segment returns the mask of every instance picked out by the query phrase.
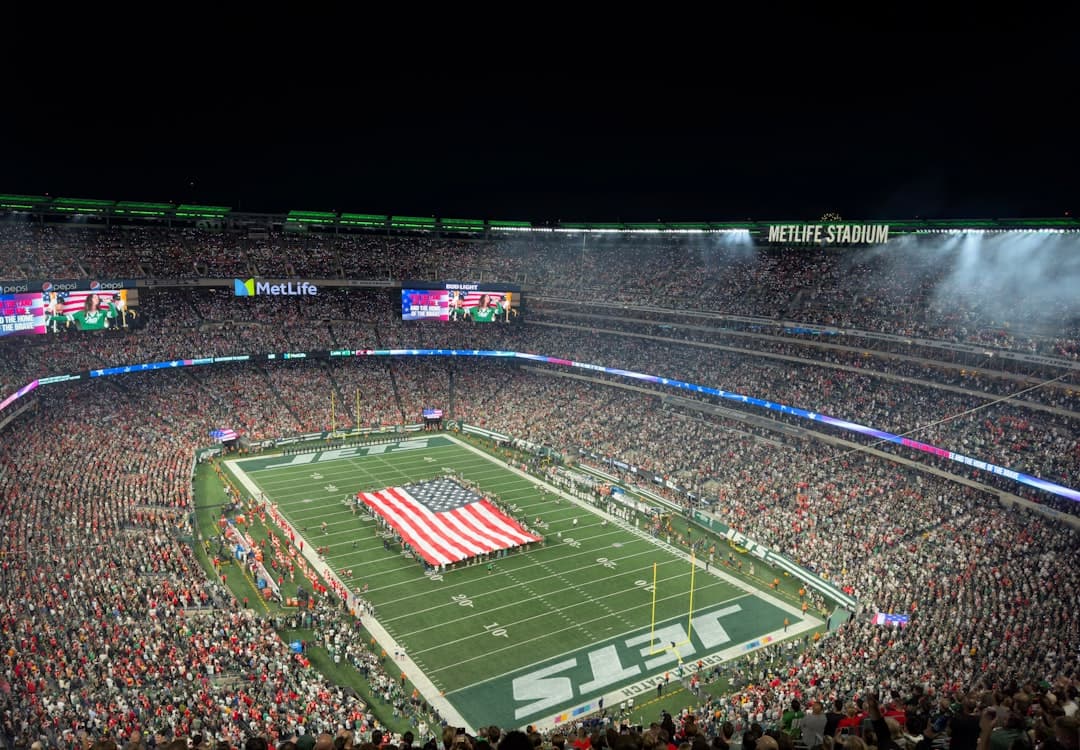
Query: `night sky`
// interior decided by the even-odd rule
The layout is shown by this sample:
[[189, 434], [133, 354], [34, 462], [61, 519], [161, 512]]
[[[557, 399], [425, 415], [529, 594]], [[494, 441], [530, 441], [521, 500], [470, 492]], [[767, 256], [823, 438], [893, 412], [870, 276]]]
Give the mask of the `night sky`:
[[[572, 85], [454, 81], [454, 93], [403, 98], [364, 86], [353, 96], [316, 91], [178, 96], [100, 91], [28, 101], [6, 125], [0, 192], [223, 205], [247, 211], [328, 210], [464, 218], [600, 221], [818, 219], [826, 211], [852, 219], [1053, 217], [1080, 212], [1080, 120], [1069, 111], [1076, 99], [1077, 63], [1073, 45], [1048, 43], [1034, 58], [1027, 54], [1021, 62], [1002, 54], [911, 62], [909, 49], [862, 60], [857, 54], [787, 63], [790, 74], [747, 80], [734, 76], [694, 85], [657, 80], [577, 81]], [[418, 89], [417, 82], [387, 81], [384, 91]]]

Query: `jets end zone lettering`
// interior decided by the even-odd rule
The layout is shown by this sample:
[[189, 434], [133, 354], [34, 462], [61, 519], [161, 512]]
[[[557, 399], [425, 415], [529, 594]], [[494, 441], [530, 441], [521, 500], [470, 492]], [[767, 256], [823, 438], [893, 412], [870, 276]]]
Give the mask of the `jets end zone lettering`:
[[298, 455], [292, 457], [289, 461], [267, 465], [263, 468], [268, 469], [328, 461], [344, 458], [358, 457], [425, 448], [429, 447], [428, 439], [423, 438], [392, 443], [363, 446], [358, 445]]
[[773, 243], [800, 244], [882, 244], [888, 241], [889, 225], [836, 224], [832, 225], [809, 224], [769, 225], [768, 242]]
[[[649, 671], [674, 669], [681, 660], [697, 661], [705, 653], [732, 640], [720, 620], [743, 611], [739, 604], [733, 604], [692, 617], [692, 640], [687, 634], [685, 622], [673, 622], [657, 627], [651, 637], [648, 631], [587, 652], [585, 659], [591, 679], [576, 684], [565, 673], [579, 667], [578, 657], [572, 657], [516, 677], [512, 680], [512, 692], [515, 703], [514, 718], [518, 720], [534, 716], [557, 706], [564, 706], [578, 698], [594, 695]], [[626, 688], [631, 694], [648, 689], [639, 685]]]

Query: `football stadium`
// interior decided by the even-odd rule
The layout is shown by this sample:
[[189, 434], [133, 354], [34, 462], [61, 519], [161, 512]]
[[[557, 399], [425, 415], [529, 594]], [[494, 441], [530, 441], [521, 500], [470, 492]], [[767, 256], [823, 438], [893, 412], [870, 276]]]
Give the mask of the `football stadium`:
[[667, 740], [773, 731], [813, 748], [815, 715], [873, 723], [874, 713], [905, 717], [901, 732], [916, 733], [1023, 692], [1051, 730], [1053, 713], [1075, 702], [1077, 552], [1080, 299], [1073, 284], [1080, 226], [1073, 220], [571, 225], [306, 212], [253, 217], [222, 207], [3, 195], [3, 291], [4, 705], [9, 746], [40, 735], [60, 747], [82, 736], [241, 744], [254, 735], [276, 743], [346, 730], [359, 741], [441, 742], [447, 726], [480, 743], [492, 730], [530, 729], [540, 740], [621, 730], [641, 739], [665, 716], [680, 717]]
[[[1078, 750], [1080, 628], [1080, 228], [1062, 181], [994, 178], [981, 169], [991, 128], [922, 139], [926, 163], [900, 140], [883, 146], [871, 112], [834, 139], [812, 123], [778, 125], [760, 113], [751, 118], [760, 140], [723, 141], [710, 123], [708, 149], [690, 143], [691, 129], [643, 111], [640, 128], [666, 135], [648, 154], [613, 126], [590, 132], [588, 110], [560, 137], [559, 99], [534, 124], [495, 109], [442, 130], [424, 124], [426, 100], [371, 134], [364, 146], [331, 134], [264, 150], [259, 134], [202, 145], [180, 111], [175, 135], [110, 151], [100, 126], [72, 143], [11, 149], [0, 202], [0, 734], [4, 750], [850, 750]], [[475, 129], [506, 147], [507, 158], [453, 144]], [[1043, 147], [1038, 138], [1000, 163], [1020, 176]], [[409, 170], [437, 159], [448, 151], [448, 180]], [[921, 122], [891, 95], [889, 117]], [[903, 181], [946, 164], [947, 180]], [[675, 163], [670, 180], [646, 170]], [[358, 108], [360, 122], [384, 116]]]

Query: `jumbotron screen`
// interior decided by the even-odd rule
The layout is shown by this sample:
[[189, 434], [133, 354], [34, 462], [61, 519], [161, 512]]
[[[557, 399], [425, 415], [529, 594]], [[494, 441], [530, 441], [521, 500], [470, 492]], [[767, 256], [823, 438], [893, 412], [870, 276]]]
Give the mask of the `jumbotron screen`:
[[136, 290], [123, 289], [110, 291], [54, 291], [0, 294], [0, 336], [57, 333], [64, 331], [91, 331], [131, 327], [140, 323], [136, 310], [138, 299]]
[[435, 320], [466, 323], [517, 323], [521, 321], [520, 308], [521, 301], [520, 288], [515, 285], [480, 283], [405, 281], [402, 286], [402, 319], [411, 321], [422, 320]]

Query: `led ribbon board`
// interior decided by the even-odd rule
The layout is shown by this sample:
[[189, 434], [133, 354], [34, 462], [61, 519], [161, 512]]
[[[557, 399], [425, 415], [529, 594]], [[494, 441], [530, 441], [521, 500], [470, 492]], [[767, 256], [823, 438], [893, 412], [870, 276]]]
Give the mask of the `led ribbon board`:
[[[626, 370], [543, 355], [500, 350], [429, 349], [358, 349], [258, 355], [235, 355], [220, 357], [178, 360], [113, 367], [89, 371], [87, 375], [92, 378], [162, 369], [249, 360], [253, 357], [263, 359], [318, 358], [353, 356], [437, 356], [514, 358], [604, 373], [692, 392], [710, 395], [780, 413], [799, 417], [941, 457], [967, 466], [1008, 478], [1018, 483], [1051, 493], [1080, 503], [1080, 491], [995, 464], [867, 426], [799, 408], [698, 384]], [[0, 402], [1, 410], [38, 386], [82, 377], [82, 373], [55, 376], [34, 381]]]

